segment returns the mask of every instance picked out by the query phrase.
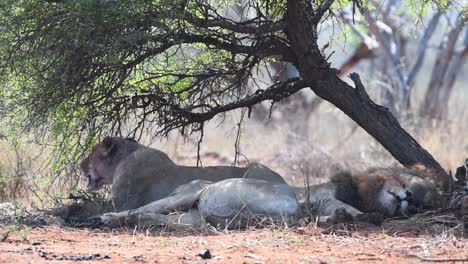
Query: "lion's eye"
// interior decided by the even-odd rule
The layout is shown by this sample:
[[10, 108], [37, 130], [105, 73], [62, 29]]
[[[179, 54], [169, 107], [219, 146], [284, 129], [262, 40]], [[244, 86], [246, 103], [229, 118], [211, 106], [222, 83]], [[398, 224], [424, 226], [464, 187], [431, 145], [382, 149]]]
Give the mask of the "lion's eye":
[[386, 191], [393, 196], [399, 201], [402, 199], [395, 193], [396, 192], [391, 191]]

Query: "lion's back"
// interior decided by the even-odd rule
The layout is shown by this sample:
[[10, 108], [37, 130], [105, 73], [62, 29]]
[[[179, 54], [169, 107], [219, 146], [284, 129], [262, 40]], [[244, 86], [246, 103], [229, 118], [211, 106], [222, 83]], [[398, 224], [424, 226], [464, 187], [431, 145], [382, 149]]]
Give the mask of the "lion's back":
[[117, 211], [119, 211], [136, 208], [150, 202], [168, 195], [173, 190], [168, 185], [171, 180], [163, 180], [171, 176], [171, 168], [175, 165], [165, 153], [155, 149], [142, 146], [122, 160], [120, 162], [116, 169], [114, 179], [112, 186], [112, 199], [115, 205]]

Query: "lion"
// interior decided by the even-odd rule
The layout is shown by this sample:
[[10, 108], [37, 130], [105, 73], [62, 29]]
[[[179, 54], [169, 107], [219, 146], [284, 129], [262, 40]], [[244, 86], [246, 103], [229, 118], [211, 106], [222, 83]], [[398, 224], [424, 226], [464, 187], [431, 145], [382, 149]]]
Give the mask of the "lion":
[[94, 146], [88, 157], [82, 161], [80, 165], [82, 172], [88, 179], [88, 190], [96, 190], [107, 184], [111, 184], [111, 200], [114, 208], [117, 212], [136, 208], [166, 197], [177, 187], [195, 180], [203, 180], [215, 182], [231, 178], [256, 178], [268, 180], [274, 182], [285, 183], [284, 179], [278, 174], [258, 163], [253, 163], [244, 168], [226, 166], [194, 167], [177, 165], [162, 151], [144, 146], [131, 139], [116, 137], [106, 137], [101, 142]]
[[136, 209], [113, 213], [107, 213], [89, 218], [85, 221], [94, 225], [110, 227], [117, 227], [126, 225], [143, 227], [156, 226], [187, 226], [194, 227], [199, 226], [203, 223], [208, 223], [218, 228], [225, 228], [229, 229], [270, 224], [275, 223], [282, 224], [286, 222], [292, 224], [299, 220], [301, 214], [294, 190], [288, 184], [253, 178], [233, 178], [217, 182], [198, 180], [180, 186], [167, 197]]
[[116, 138], [105, 138], [102, 142], [96, 145], [89, 156], [81, 163], [81, 168], [89, 180], [88, 187], [94, 189], [106, 184], [112, 183], [111, 195], [115, 208], [115, 212], [95, 216], [85, 220], [92, 223], [112, 227], [123, 225], [197, 225], [205, 221], [218, 227], [229, 228], [245, 227], [250, 224], [267, 223], [297, 223], [309, 212], [314, 212], [319, 218], [319, 222], [366, 221], [378, 224], [384, 218], [407, 213], [409, 206], [417, 201], [423, 203], [429, 198], [433, 185], [425, 185], [425, 181], [406, 170], [375, 169], [360, 173], [341, 172], [331, 177], [329, 182], [307, 187], [293, 187], [288, 185], [280, 175], [257, 163], [252, 164], [245, 168], [219, 166], [202, 168], [176, 165], [164, 152], [143, 146], [130, 139]]
[[371, 222], [378, 224], [385, 218], [400, 215], [404, 215], [409, 213], [410, 206], [419, 206], [422, 204], [426, 204], [428, 193], [436, 192], [435, 186], [429, 184], [422, 186], [422, 182], [427, 182], [416, 176], [405, 177], [389, 169], [383, 170], [369, 171], [351, 174], [350, 172], [340, 172], [331, 177], [330, 181], [320, 184], [311, 186], [307, 188], [301, 187], [295, 187], [298, 198], [300, 204], [309, 204], [310, 210], [320, 217], [325, 221], [331, 222], [350, 221], [354, 220]]

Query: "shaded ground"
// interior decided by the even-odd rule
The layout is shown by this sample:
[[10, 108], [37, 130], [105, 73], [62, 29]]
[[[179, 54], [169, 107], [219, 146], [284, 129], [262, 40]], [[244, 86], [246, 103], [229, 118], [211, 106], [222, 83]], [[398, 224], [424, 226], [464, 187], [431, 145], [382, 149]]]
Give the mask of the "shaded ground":
[[[442, 230], [436, 235], [412, 226], [396, 226], [386, 225], [384, 227], [362, 226], [356, 231], [354, 225], [342, 227], [317, 228], [313, 226], [289, 228], [275, 228], [202, 234], [194, 232], [177, 233], [158, 230], [142, 232], [132, 232], [131, 230], [107, 231], [72, 228], [49, 227], [41, 228], [23, 228], [12, 231], [5, 226], [0, 226], [1, 234], [9, 233], [0, 244], [0, 263], [69, 263], [78, 258], [95, 258], [88, 263], [127, 263], [131, 262], [152, 263], [373, 263], [377, 262], [396, 263], [418, 263], [425, 261], [450, 263], [468, 261], [468, 239], [454, 236], [451, 229]], [[205, 260], [196, 255], [204, 249], [209, 249], [214, 258]]]

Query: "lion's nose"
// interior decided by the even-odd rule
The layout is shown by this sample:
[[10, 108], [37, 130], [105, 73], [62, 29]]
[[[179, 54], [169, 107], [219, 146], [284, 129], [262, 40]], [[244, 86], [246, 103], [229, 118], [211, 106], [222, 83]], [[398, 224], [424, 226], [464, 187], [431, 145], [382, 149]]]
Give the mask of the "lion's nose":
[[412, 202], [413, 204], [413, 199], [412, 195], [413, 195], [411, 191], [406, 191], [406, 196], [407, 194], [406, 201], [411, 204]]

